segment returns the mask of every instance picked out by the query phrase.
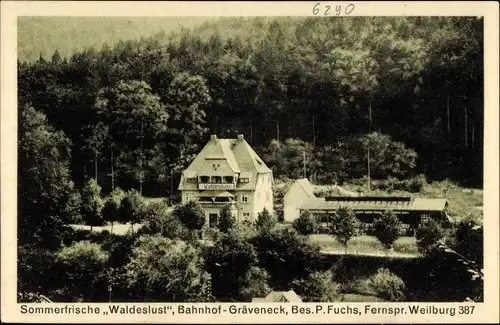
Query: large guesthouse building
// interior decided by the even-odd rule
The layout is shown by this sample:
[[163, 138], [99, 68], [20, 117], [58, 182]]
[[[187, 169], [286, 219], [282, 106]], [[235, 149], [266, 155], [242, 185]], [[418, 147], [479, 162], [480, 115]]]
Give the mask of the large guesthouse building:
[[235, 216], [238, 221], [254, 221], [259, 213], [265, 208], [271, 213], [273, 209], [273, 194], [272, 189], [273, 177], [272, 172], [246, 141], [241, 134], [235, 139], [219, 139], [216, 135], [212, 135], [209, 141], [182, 174], [179, 186], [182, 196], [182, 203], [184, 204], [190, 201], [194, 201], [200, 205], [204, 212], [210, 227], [214, 227], [217, 223], [220, 211], [225, 205], [229, 205], [231, 213]]

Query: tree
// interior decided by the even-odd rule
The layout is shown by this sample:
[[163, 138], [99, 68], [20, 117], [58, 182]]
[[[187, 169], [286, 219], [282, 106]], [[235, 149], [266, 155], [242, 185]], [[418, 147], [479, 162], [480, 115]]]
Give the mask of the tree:
[[386, 211], [379, 216], [374, 219], [373, 226], [373, 230], [376, 237], [382, 244], [386, 250], [391, 249], [394, 243], [401, 235], [403, 230], [401, 221], [398, 218], [392, 211]]
[[367, 156], [368, 148], [370, 148], [370, 160], [371, 176], [374, 178], [383, 179], [389, 176], [402, 177], [409, 176], [416, 166], [417, 155], [414, 150], [406, 148], [404, 143], [392, 141], [390, 136], [374, 132], [373, 133], [367, 134], [358, 139], [359, 146], [356, 151], [361, 163], [364, 165], [368, 158]]
[[255, 248], [257, 253], [260, 266], [266, 269], [270, 276], [270, 287], [286, 290], [293, 279], [300, 279], [317, 270], [319, 263], [320, 255], [318, 246], [311, 245], [305, 237], [299, 235], [292, 229], [281, 229], [270, 232], [262, 232], [250, 240], [250, 241]]
[[71, 194], [75, 192], [74, 185], [71, 179], [69, 167], [70, 157], [70, 141], [61, 131], [57, 131], [49, 125], [44, 114], [36, 110], [31, 106], [26, 105], [21, 108], [20, 112], [18, 145], [19, 149], [18, 188], [19, 195], [18, 204], [18, 236], [20, 245], [32, 244], [49, 248], [58, 248], [65, 233], [69, 231], [67, 224], [72, 221], [75, 212], [79, 210], [78, 194]]
[[341, 208], [333, 213], [330, 217], [330, 231], [333, 236], [343, 245], [345, 249], [345, 253], [347, 254], [347, 244], [349, 240], [353, 237], [357, 235], [359, 222], [354, 213], [351, 209], [345, 208]]
[[218, 221], [218, 227], [221, 232], [225, 232], [226, 233], [233, 228], [236, 222], [236, 218], [234, 216], [231, 212], [230, 207], [229, 205], [226, 205], [221, 209]]
[[176, 206], [173, 211], [172, 214], [176, 217], [190, 230], [195, 230], [193, 231], [201, 230], [205, 224], [206, 218], [204, 213], [200, 206], [193, 201], [191, 201], [183, 205]]
[[122, 200], [120, 207], [119, 214], [119, 218], [121, 222], [125, 223], [130, 222], [131, 224], [132, 234], [133, 232], [133, 224], [140, 222], [143, 215], [144, 204], [142, 196], [135, 190], [130, 190]]
[[106, 125], [106, 133], [113, 143], [121, 152], [121, 161], [125, 161], [128, 168], [128, 174], [139, 182], [139, 192], [142, 193], [142, 186], [144, 179], [144, 170], [146, 163], [157, 147], [158, 139], [164, 139], [167, 135], [169, 114], [158, 96], [153, 93], [151, 87], [143, 81], [135, 80], [117, 82], [116, 86], [100, 89], [94, 107], [100, 119]]
[[317, 271], [310, 274], [303, 278], [294, 280], [291, 285], [294, 291], [301, 297], [303, 302], [333, 302], [339, 300], [340, 296], [341, 285], [333, 281], [333, 276], [331, 270], [327, 271]]
[[125, 267], [125, 277], [128, 288], [136, 301], [153, 302], [197, 302], [204, 301], [210, 290], [209, 283], [209, 274], [203, 270], [203, 258], [199, 248], [183, 241], [170, 239], [157, 235], [146, 235], [138, 238], [132, 250], [131, 260]]
[[125, 195], [125, 193], [119, 188], [115, 188], [108, 196], [105, 201], [102, 213], [103, 215], [103, 219], [108, 222], [111, 222], [111, 233], [113, 233], [113, 225], [115, 221], [120, 221], [120, 214], [119, 216], [120, 211], [121, 203]]
[[98, 244], [87, 241], [80, 241], [60, 250], [56, 255], [56, 262], [59, 266], [58, 268], [61, 273], [59, 284], [62, 290], [62, 295], [59, 299], [70, 302], [81, 301], [107, 301], [107, 297], [105, 269], [109, 254]]
[[104, 203], [101, 197], [101, 189], [96, 180], [92, 178], [86, 184], [82, 191], [82, 214], [86, 224], [91, 226], [91, 233], [93, 226], [101, 226], [103, 223], [102, 208], [103, 210]]
[[429, 219], [428, 221], [421, 223], [418, 227], [416, 231], [416, 235], [417, 245], [420, 252], [424, 254], [436, 248], [439, 243], [439, 240], [443, 238], [444, 233], [438, 223], [433, 219]]
[[267, 232], [272, 230], [276, 224], [276, 218], [272, 215], [269, 212], [265, 207], [262, 212], [258, 213], [257, 219], [255, 222], [256, 229], [260, 232]]
[[207, 270], [212, 276], [212, 293], [217, 299], [225, 301], [239, 301], [240, 297], [238, 295], [243, 286], [248, 285], [245, 281], [247, 274], [251, 267], [257, 266], [257, 256], [254, 247], [240, 236], [231, 232], [220, 237], [209, 250], [207, 260]]
[[307, 210], [300, 215], [298, 219], [294, 220], [293, 225], [294, 229], [301, 234], [306, 236], [315, 233], [317, 230], [318, 226], [313, 217]]
[[290, 138], [283, 142], [272, 140], [265, 152], [263, 158], [269, 165], [272, 170], [275, 177], [282, 176], [286, 176], [292, 178], [304, 178], [314, 173], [315, 169], [315, 162], [312, 145], [299, 139]]

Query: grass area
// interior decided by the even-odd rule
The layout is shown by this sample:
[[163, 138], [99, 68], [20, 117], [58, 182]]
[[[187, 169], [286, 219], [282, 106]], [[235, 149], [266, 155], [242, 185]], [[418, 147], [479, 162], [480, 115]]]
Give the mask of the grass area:
[[[397, 240], [394, 245], [393, 251], [386, 252], [381, 243], [374, 236], [360, 236], [352, 239], [348, 242], [347, 254], [352, 255], [370, 255], [381, 256], [402, 257], [406, 256], [410, 257], [414, 256], [418, 256], [418, 250], [415, 238], [411, 237], [402, 237]], [[323, 252], [344, 254], [344, 246], [336, 240], [333, 236], [324, 234], [314, 234], [309, 237], [310, 242], [318, 245]]]
[[343, 295], [341, 299], [341, 302], [385, 302], [385, 300], [376, 296], [372, 295], [356, 294], [350, 293], [343, 294]]
[[[129, 231], [131, 231], [131, 225], [127, 223], [127, 224], [114, 223], [113, 226], [112, 233], [118, 235], [124, 235]], [[111, 234], [111, 224], [103, 226], [94, 226], [92, 229], [93, 232], [101, 232], [105, 230], [109, 231]], [[76, 230], [86, 230], [90, 231], [91, 226], [85, 225], [71, 225], [72, 228]], [[142, 227], [142, 224], [134, 224], [134, 231], [136, 231]]]

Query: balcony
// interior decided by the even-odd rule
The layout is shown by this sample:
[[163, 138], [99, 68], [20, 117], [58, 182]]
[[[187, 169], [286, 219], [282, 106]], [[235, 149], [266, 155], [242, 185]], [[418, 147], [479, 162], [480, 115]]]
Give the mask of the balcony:
[[220, 191], [235, 190], [235, 177], [231, 176], [199, 176], [198, 190], [211, 190]]
[[200, 194], [198, 198], [197, 202], [201, 204], [222, 204], [220, 205], [231, 204], [236, 203], [234, 195], [226, 191], [225, 192], [213, 191], [205, 191]]

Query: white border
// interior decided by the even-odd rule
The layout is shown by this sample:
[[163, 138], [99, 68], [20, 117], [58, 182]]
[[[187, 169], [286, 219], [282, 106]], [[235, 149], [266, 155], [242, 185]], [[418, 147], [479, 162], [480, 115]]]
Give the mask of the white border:
[[[101, 316], [22, 315], [16, 301], [16, 267], [17, 245], [16, 241], [17, 155], [17, 99], [16, 95], [17, 35], [17, 16], [313, 16], [312, 8], [316, 2], [164, 2], [85, 2], [1, 1], [1, 8], [1, 165], [1, 269], [1, 293], [2, 321], [17, 322], [117, 322], [128, 323], [141, 322], [215, 323], [219, 322], [244, 323], [300, 323], [341, 322], [345, 323], [438, 322], [468, 323], [473, 322], [499, 322], [499, 296], [499, 156], [499, 42], [499, 6], [496, 1], [440, 2], [320, 2], [329, 6], [355, 4], [355, 10], [351, 15], [364, 16], [484, 16], [485, 38], [485, 90], [484, 203], [485, 244], [485, 303], [475, 304], [477, 310], [472, 317], [436, 315], [431, 316], [401, 315], [397, 317], [382, 315], [347, 316], [333, 315], [252, 315], [206, 315], [184, 316], [178, 315], [169, 317], [145, 315]], [[366, 304], [347, 304], [339, 303], [335, 306], [357, 305], [361, 308]], [[397, 306], [391, 303], [373, 304], [373, 306]], [[104, 307], [108, 304], [89, 304]], [[442, 306], [459, 306], [451, 303]], [[437, 305], [422, 303], [421, 306]]]

